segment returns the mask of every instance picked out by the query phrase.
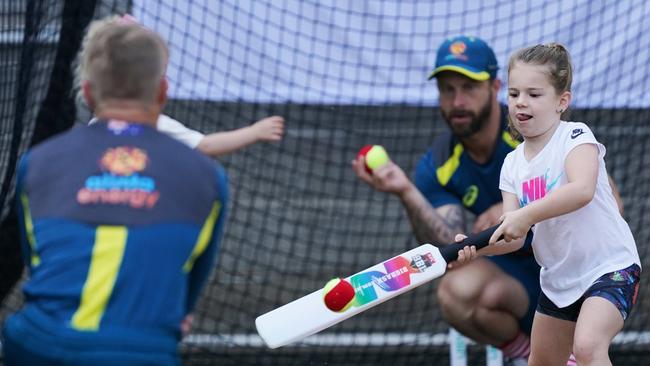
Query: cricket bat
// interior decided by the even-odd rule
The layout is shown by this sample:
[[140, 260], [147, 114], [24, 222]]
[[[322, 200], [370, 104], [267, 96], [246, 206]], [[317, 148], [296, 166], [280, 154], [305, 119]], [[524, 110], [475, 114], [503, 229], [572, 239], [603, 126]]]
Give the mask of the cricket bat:
[[314, 334], [403, 293], [441, 276], [445, 273], [448, 263], [457, 259], [458, 251], [469, 244], [479, 249], [487, 246], [490, 238], [499, 225], [497, 225], [469, 237], [461, 242], [451, 244], [438, 248], [430, 244], [424, 244], [359, 272], [344, 279], [350, 283], [354, 289], [354, 297], [350, 306], [341, 311], [332, 311], [325, 306], [323, 288], [258, 317], [255, 322], [258, 333], [269, 348], [274, 349], [300, 340]]

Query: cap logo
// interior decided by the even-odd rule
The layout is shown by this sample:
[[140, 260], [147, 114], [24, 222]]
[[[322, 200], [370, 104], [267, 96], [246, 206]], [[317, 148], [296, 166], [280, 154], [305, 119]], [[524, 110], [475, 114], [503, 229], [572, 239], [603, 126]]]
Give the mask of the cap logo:
[[466, 51], [467, 47], [465, 43], [461, 41], [457, 41], [457, 42], [452, 43], [449, 48], [450, 53], [452, 54], [454, 58], [465, 60], [467, 60], [467, 56], [463, 54]]

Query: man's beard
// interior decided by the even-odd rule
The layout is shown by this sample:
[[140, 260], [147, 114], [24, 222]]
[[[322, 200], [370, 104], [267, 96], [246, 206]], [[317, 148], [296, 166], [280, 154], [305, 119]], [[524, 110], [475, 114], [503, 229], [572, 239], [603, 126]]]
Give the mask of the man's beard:
[[[464, 110], [452, 110], [449, 114], [441, 110], [443, 117], [456, 137], [463, 139], [469, 137], [482, 130], [487, 123], [492, 111], [492, 93], [491, 91], [489, 97], [477, 115], [474, 111]], [[463, 126], [454, 126], [450, 121], [453, 116], [470, 116], [471, 118], [469, 125]]]

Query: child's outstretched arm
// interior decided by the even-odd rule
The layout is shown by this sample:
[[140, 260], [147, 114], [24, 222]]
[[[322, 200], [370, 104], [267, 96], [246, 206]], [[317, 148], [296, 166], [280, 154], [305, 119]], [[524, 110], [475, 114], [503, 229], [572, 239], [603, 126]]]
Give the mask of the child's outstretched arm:
[[533, 202], [524, 207], [517, 210], [508, 212], [504, 209], [503, 221], [501, 225], [492, 236], [490, 243], [494, 243], [499, 236], [503, 234], [505, 242], [524, 237], [533, 224], [555, 217], [575, 211], [587, 205], [593, 198], [595, 192], [599, 167], [598, 158], [598, 148], [593, 144], [583, 144], [574, 148], [567, 156], [565, 162], [565, 172], [567, 176], [567, 183], [548, 194], [543, 198]]
[[277, 116], [270, 116], [262, 119], [249, 126], [225, 132], [216, 132], [211, 134], [205, 135], [196, 148], [208, 156], [217, 157], [235, 152], [252, 144], [263, 141], [280, 141], [284, 133], [284, 121], [283, 117]]

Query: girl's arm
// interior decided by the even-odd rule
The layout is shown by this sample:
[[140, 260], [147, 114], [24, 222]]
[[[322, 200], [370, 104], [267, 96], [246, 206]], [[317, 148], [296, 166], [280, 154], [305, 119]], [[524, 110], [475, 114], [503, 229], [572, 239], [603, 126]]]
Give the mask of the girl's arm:
[[217, 157], [235, 152], [245, 147], [260, 141], [280, 141], [284, 133], [284, 118], [277, 116], [272, 116], [260, 120], [249, 126], [225, 132], [217, 132], [204, 136], [197, 146], [198, 150], [211, 157]]
[[533, 202], [518, 210], [508, 212], [504, 209], [503, 221], [501, 225], [495, 232], [491, 239], [492, 244], [502, 234], [507, 242], [525, 236], [532, 225], [539, 222], [575, 211], [587, 205], [593, 198], [595, 192], [599, 167], [597, 146], [593, 144], [582, 144], [574, 148], [567, 156], [565, 162], [565, 169], [568, 183], [549, 193], [543, 198]]

